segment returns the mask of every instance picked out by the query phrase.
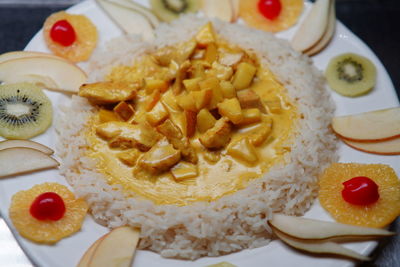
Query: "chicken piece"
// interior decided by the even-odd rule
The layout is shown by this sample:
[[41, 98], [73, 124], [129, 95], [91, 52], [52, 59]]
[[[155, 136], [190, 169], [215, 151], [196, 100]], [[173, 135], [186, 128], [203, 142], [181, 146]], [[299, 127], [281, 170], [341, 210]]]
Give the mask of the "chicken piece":
[[203, 133], [214, 126], [216, 122], [216, 120], [212, 114], [206, 109], [201, 109], [199, 113], [197, 115], [197, 128], [201, 134], [202, 133]]
[[227, 81], [221, 81], [220, 83], [220, 87], [224, 98], [232, 98], [236, 97], [236, 90], [233, 86], [231, 82]]
[[186, 60], [192, 55], [197, 46], [197, 41], [193, 39], [186, 42], [179, 44], [178, 47], [174, 46], [170, 46], [159, 49], [154, 53], [154, 57], [160, 65], [164, 66], [168, 66], [171, 61], [175, 61], [179, 64], [183, 63]]
[[156, 90], [162, 93], [166, 92], [169, 88], [169, 84], [168, 81], [164, 80], [155, 79], [151, 78], [145, 78], [145, 90], [147, 94], [151, 94]]
[[170, 144], [165, 140], [161, 140], [155, 145], [147, 152], [143, 156], [139, 161], [140, 167], [153, 174], [159, 174], [169, 170], [173, 166], [180, 161], [181, 157], [181, 151], [177, 150]]
[[254, 147], [247, 137], [245, 137], [231, 143], [227, 149], [227, 154], [238, 160], [246, 162], [251, 164], [257, 162], [258, 158], [257, 154]]
[[170, 171], [175, 180], [179, 182], [180, 181], [184, 180], [198, 176], [198, 171], [197, 166], [191, 163], [181, 161], [173, 167], [172, 167]]
[[212, 89], [208, 89], [206, 90], [194, 91], [190, 93], [194, 96], [193, 97], [195, 103], [196, 111], [200, 110], [205, 107], [209, 105], [211, 101], [212, 97], [213, 91]]
[[147, 112], [151, 111], [161, 98], [161, 92], [158, 90], [154, 90], [146, 99], [145, 109]]
[[128, 120], [134, 115], [135, 111], [133, 107], [129, 104], [128, 104], [124, 101], [122, 101], [114, 107], [113, 110], [122, 120], [126, 121]]
[[157, 131], [165, 136], [168, 140], [173, 146], [176, 149], [180, 150], [184, 159], [192, 163], [197, 163], [198, 159], [197, 155], [194, 149], [190, 144], [189, 140], [185, 137], [183, 135], [181, 131], [178, 126], [175, 125], [171, 120], [167, 119], [166, 121], [157, 127]]
[[153, 126], [155, 126], [159, 124], [168, 118], [169, 114], [168, 111], [161, 102], [157, 102], [157, 103], [150, 112], [146, 113], [146, 118], [149, 123]]
[[231, 136], [232, 126], [228, 118], [222, 117], [216, 123], [213, 128], [210, 129], [205, 132], [199, 139], [203, 146], [210, 149], [218, 149], [223, 147], [228, 143], [229, 143]]
[[243, 125], [253, 124], [252, 123], [260, 122], [261, 120], [261, 113], [259, 109], [257, 108], [252, 108], [250, 109], [243, 109], [242, 112], [243, 116], [243, 120], [240, 123], [241, 127]]
[[126, 165], [131, 167], [136, 165], [137, 159], [139, 158], [140, 154], [139, 150], [138, 150], [135, 148], [134, 148], [116, 154], [117, 158]]
[[120, 121], [120, 117], [117, 116], [117, 114], [115, 114], [115, 112], [108, 110], [104, 109], [100, 109], [98, 114], [100, 123], [102, 123], [112, 121]]
[[273, 121], [271, 117], [266, 117], [261, 124], [252, 130], [248, 133], [248, 137], [251, 144], [255, 146], [261, 146], [267, 139], [271, 133], [272, 131]]
[[218, 62], [214, 62], [212, 63], [212, 67], [211, 69], [207, 71], [207, 75], [210, 77], [214, 76], [215, 77], [222, 81], [226, 81], [228, 80], [232, 77], [233, 73], [233, 71], [231, 67], [220, 64]]
[[213, 109], [216, 108], [218, 103], [222, 101], [224, 99], [219, 80], [215, 77], [210, 77], [200, 82], [199, 85], [201, 90], [212, 90], [212, 94], [211, 99], [208, 106], [209, 109]]
[[212, 151], [206, 150], [203, 155], [203, 157], [208, 163], [213, 164], [217, 163], [220, 160], [221, 156], [220, 152], [218, 151]]
[[111, 104], [134, 99], [136, 96], [136, 91], [139, 87], [135, 84], [128, 83], [122, 82], [97, 82], [99, 83], [84, 84], [80, 87], [79, 92], [79, 96], [86, 98], [93, 103], [98, 104]]
[[209, 44], [214, 43], [215, 43], [216, 39], [216, 34], [215, 34], [213, 26], [211, 22], [209, 22], [203, 26], [198, 32], [195, 37], [199, 47], [207, 47]]
[[243, 53], [220, 53], [219, 62], [221, 64], [227, 66], [232, 66], [238, 63], [242, 58], [243, 57]]
[[199, 83], [202, 79], [203, 78], [198, 77], [196, 78], [187, 79], [183, 80], [183, 84], [184, 84], [186, 90], [191, 91], [196, 91], [200, 90]]
[[241, 108], [245, 109], [252, 108], [256, 108], [260, 109], [261, 112], [266, 113], [265, 107], [264, 107], [258, 94], [251, 89], [244, 89], [246, 90], [237, 91], [237, 97], [240, 103]]
[[96, 133], [101, 137], [108, 141], [109, 141], [109, 146], [113, 148], [123, 148], [123, 149], [135, 147], [142, 151], [147, 151], [160, 139], [161, 135], [156, 131], [148, 124], [138, 124], [136, 125], [125, 122], [112, 121], [98, 125], [96, 128]]
[[249, 87], [256, 73], [257, 69], [255, 66], [246, 62], [241, 62], [238, 66], [233, 78], [232, 84], [237, 90], [241, 90], [246, 88]]
[[223, 116], [227, 117], [231, 122], [235, 124], [239, 124], [243, 120], [243, 116], [241, 107], [239, 102], [237, 98], [229, 98], [231, 99], [226, 99], [222, 102], [217, 105], [219, 113]]
[[175, 95], [179, 95], [184, 87], [183, 84], [183, 80], [186, 78], [187, 74], [187, 72], [191, 66], [191, 64], [189, 60], [186, 60], [180, 65], [178, 70], [176, 76], [175, 80], [172, 86], [172, 90]]

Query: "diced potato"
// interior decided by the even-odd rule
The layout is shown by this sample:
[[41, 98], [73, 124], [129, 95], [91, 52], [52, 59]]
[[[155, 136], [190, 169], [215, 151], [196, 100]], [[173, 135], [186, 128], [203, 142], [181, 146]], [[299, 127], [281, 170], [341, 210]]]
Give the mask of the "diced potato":
[[195, 102], [195, 99], [193, 98], [193, 94], [188, 93], [184, 94], [184, 93], [176, 97], [177, 99], [177, 104], [184, 110], [196, 111], [197, 110]]
[[146, 113], [146, 118], [149, 123], [153, 126], [155, 126], [159, 124], [167, 118], [168, 118], [169, 114], [165, 107], [164, 106], [161, 102], [157, 102], [157, 103], [154, 107], [150, 112]]
[[215, 43], [216, 39], [216, 35], [214, 31], [213, 24], [212, 26], [211, 22], [209, 22], [203, 26], [202, 27], [196, 35], [195, 38], [198, 44], [198, 46], [202, 47], [206, 47], [207, 46], [211, 43]]
[[262, 121], [261, 120], [261, 113], [259, 109], [255, 108], [250, 108], [252, 109], [242, 109], [243, 119], [240, 123], [242, 125], [246, 125], [258, 122]]
[[163, 80], [154, 79], [150, 78], [146, 78], [145, 81], [145, 90], [147, 94], [151, 94], [152, 93], [156, 90], [161, 91], [159, 92], [163, 93], [167, 91], [169, 87], [169, 83], [167, 81]]
[[265, 107], [264, 107], [258, 94], [251, 89], [244, 89], [246, 90], [241, 90], [237, 92], [237, 97], [239, 101], [241, 106], [243, 109], [252, 108], [257, 108], [261, 111], [265, 113]]
[[122, 162], [127, 165], [131, 167], [136, 165], [137, 159], [139, 158], [140, 154], [139, 150], [135, 149], [130, 149], [116, 154], [117, 158]]
[[226, 117], [232, 122], [235, 124], [239, 124], [243, 119], [243, 116], [240, 104], [237, 98], [232, 98], [230, 99], [226, 99], [222, 102], [217, 105], [218, 106], [218, 110], [221, 115]]
[[206, 89], [208, 90], [194, 91], [192, 92], [193, 98], [195, 102], [196, 110], [200, 110], [205, 107], [208, 106], [212, 98], [212, 93], [214, 92], [210, 89]]
[[219, 80], [215, 77], [210, 77], [206, 79], [199, 83], [201, 90], [205, 90], [212, 89], [212, 97], [208, 106], [209, 109], [213, 109], [216, 108], [218, 103], [224, 100], [222, 92], [219, 82]]
[[184, 113], [185, 113], [186, 127], [186, 136], [190, 138], [191, 137], [195, 134], [196, 128], [197, 113], [193, 111], [185, 110]]
[[139, 161], [139, 165], [144, 169], [153, 174], [158, 174], [169, 170], [173, 166], [180, 161], [181, 157], [180, 151], [175, 149], [172, 145], [167, 142], [162, 140], [155, 145], [147, 152], [143, 155]]
[[272, 98], [265, 101], [266, 106], [267, 105], [270, 112], [273, 113], [277, 114], [281, 112], [282, 108], [281, 101], [279, 97], [272, 97]]
[[246, 62], [241, 62], [238, 66], [233, 78], [233, 85], [237, 90], [241, 90], [246, 88], [249, 87], [252, 81], [257, 70], [257, 68], [253, 65]]
[[99, 119], [100, 123], [103, 123], [111, 121], [120, 121], [120, 118], [112, 111], [104, 109], [100, 109], [98, 115], [99, 113]]
[[221, 81], [220, 84], [221, 90], [223, 94], [224, 98], [232, 98], [236, 97], [236, 91], [231, 82], [227, 81]]
[[147, 97], [145, 107], [145, 109], [147, 112], [152, 110], [159, 101], [161, 98], [161, 94], [159, 90], [154, 90], [151, 95]]
[[213, 62], [210, 70], [208, 70], [207, 74], [209, 77], [213, 76], [217, 77], [220, 81], [228, 80], [232, 77], [233, 73], [233, 69], [231, 67], [222, 65], [217, 62]]
[[134, 99], [136, 96], [137, 85], [135, 84], [123, 82], [96, 82], [98, 83], [84, 84], [79, 88], [79, 96], [87, 98], [90, 101], [96, 104], [111, 104]]
[[205, 53], [204, 60], [210, 64], [211, 64], [217, 60], [218, 56], [218, 50], [216, 45], [214, 44], [216, 43], [210, 43], [207, 47]]
[[235, 141], [230, 144], [227, 149], [227, 154], [238, 160], [243, 161], [249, 163], [255, 163], [258, 159], [256, 151], [254, 147], [251, 143], [248, 138], [245, 137]]
[[191, 67], [191, 64], [189, 60], [187, 60], [181, 64], [177, 72], [175, 80], [172, 86], [172, 90], [175, 95], [179, 95], [183, 88], [183, 81], [186, 77], [188, 69]]
[[249, 132], [248, 136], [250, 143], [254, 145], [255, 146], [261, 146], [267, 139], [270, 135], [272, 131], [273, 121], [271, 117], [265, 117], [262, 123], [254, 129]]
[[129, 104], [123, 101], [122, 101], [114, 107], [113, 110], [122, 120], [126, 121], [128, 120], [134, 115], [135, 111], [133, 107]]
[[197, 115], [197, 128], [201, 134], [202, 133], [203, 133], [214, 126], [217, 120], [214, 117], [207, 109], [201, 109], [199, 113]]
[[171, 173], [176, 181], [180, 181], [198, 176], [198, 171], [197, 166], [191, 163], [181, 161], [173, 167], [170, 169]]
[[161, 98], [161, 102], [165, 105], [167, 109], [170, 109], [174, 111], [179, 111], [180, 109], [180, 108], [177, 102], [177, 98], [170, 89], [165, 94], [163, 94]]
[[203, 156], [206, 161], [211, 164], [214, 164], [220, 160], [221, 156], [219, 151], [207, 151], [209, 150], [205, 151]]
[[223, 117], [217, 121], [214, 126], [214, 127], [206, 131], [199, 139], [203, 146], [210, 149], [218, 149], [223, 147], [230, 142], [232, 127], [230, 122], [228, 118]]

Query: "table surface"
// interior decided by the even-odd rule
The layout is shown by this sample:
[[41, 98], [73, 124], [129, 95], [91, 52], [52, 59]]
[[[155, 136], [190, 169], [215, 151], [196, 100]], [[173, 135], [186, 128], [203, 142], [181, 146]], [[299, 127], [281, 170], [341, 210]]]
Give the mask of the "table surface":
[[[342, 22], [371, 48], [382, 61], [392, 80], [398, 96], [400, 95], [400, 31], [398, 26], [398, 18], [400, 14], [400, 1], [396, 0], [336, 0], [337, 18]], [[68, 8], [72, 4], [80, 0], [0, 0], [0, 54], [9, 51], [22, 50], [29, 41], [41, 27], [46, 17], [56, 11]], [[15, 267], [32, 266], [14, 240], [4, 221], [0, 218], [0, 259], [0, 266]], [[382, 241], [372, 255], [374, 259], [372, 262], [362, 264], [363, 267], [370, 267], [374, 266], [391, 267], [400, 266], [400, 237], [396, 236]], [[392, 231], [400, 232], [400, 221], [398, 218], [390, 227]]]

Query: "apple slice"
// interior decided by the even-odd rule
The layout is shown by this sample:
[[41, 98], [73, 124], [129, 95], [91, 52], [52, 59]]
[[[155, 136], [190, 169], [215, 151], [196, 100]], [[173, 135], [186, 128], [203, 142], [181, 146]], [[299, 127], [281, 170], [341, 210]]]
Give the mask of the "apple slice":
[[87, 78], [85, 72], [75, 65], [65, 60], [59, 60], [59, 59], [46, 56], [38, 56], [34, 57], [27, 57], [8, 60], [0, 64], [0, 80], [6, 83], [31, 82], [39, 85], [51, 90], [72, 93], [77, 93], [80, 86], [86, 82]]
[[80, 260], [77, 266], [78, 267], [88, 267], [94, 252], [97, 248], [100, 243], [108, 234], [104, 235], [95, 241], [86, 251]]
[[289, 236], [283, 233], [278, 230], [274, 230], [274, 232], [277, 236], [279, 238], [284, 242], [290, 246], [300, 250], [312, 253], [321, 254], [332, 254], [339, 255], [359, 260], [366, 261], [370, 260], [370, 258], [360, 254], [356, 252], [346, 248], [333, 242], [314, 241], [298, 239]]
[[141, 14], [133, 9], [127, 8], [127, 7], [108, 0], [95, 0], [100, 6], [109, 16], [125, 33], [130, 34], [137, 34], [142, 36], [145, 41], [150, 41], [154, 39], [154, 32], [152, 26], [146, 17]]
[[35, 149], [29, 148], [15, 147], [17, 148], [9, 148], [0, 150], [0, 178], [21, 174], [47, 169], [59, 167], [59, 164], [56, 160], [42, 152]]
[[0, 55], [0, 63], [10, 60], [17, 59], [17, 58], [36, 57], [48, 57], [62, 60], [66, 60], [56, 55], [55, 55], [47, 53], [32, 51], [11, 51], [13, 52], [8, 52]]
[[239, 8], [240, 0], [231, 0], [232, 7], [233, 13], [233, 17], [232, 22], [235, 22], [239, 17]]
[[335, 133], [342, 138], [353, 141], [365, 142], [382, 141], [395, 138], [400, 136], [400, 106], [395, 108], [392, 108], [367, 112], [359, 114], [344, 116], [334, 117], [332, 121], [332, 127]]
[[317, 0], [313, 5], [309, 13], [304, 20], [300, 25], [291, 42], [292, 48], [300, 52], [305, 51], [315, 45], [322, 37], [327, 29], [330, 0]]
[[234, 12], [231, 0], [217, 0], [219, 1], [211, 0], [203, 0], [203, 11], [207, 17], [220, 19], [220, 20], [228, 22], [233, 21], [234, 16]]
[[327, 239], [337, 237], [351, 237], [355, 236], [360, 237], [388, 236], [396, 234], [383, 229], [356, 226], [332, 222], [327, 222], [316, 220], [298, 217], [279, 214], [274, 214], [272, 218], [269, 222], [273, 227], [290, 236], [300, 239], [311, 239], [315, 240], [320, 239]]
[[50, 148], [39, 143], [29, 140], [5, 140], [0, 142], [0, 150], [16, 147], [22, 147], [35, 149], [40, 151], [47, 155], [50, 155], [54, 153], [54, 151]]
[[139, 230], [133, 228], [129, 226], [123, 226], [114, 229], [102, 240], [94, 251], [90, 261], [88, 265], [90, 267], [106, 267], [113, 266], [128, 267], [132, 265], [133, 256], [136, 249], [140, 234]]
[[353, 148], [364, 152], [381, 155], [400, 155], [400, 137], [396, 138], [385, 141], [377, 142], [357, 142], [343, 139], [343, 142], [347, 144], [349, 146]]

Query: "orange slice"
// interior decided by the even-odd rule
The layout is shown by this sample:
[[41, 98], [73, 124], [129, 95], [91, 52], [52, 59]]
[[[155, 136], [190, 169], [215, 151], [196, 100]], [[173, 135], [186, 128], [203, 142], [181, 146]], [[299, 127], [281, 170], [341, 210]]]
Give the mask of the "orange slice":
[[[97, 30], [93, 23], [84, 15], [79, 15], [69, 14], [65, 12], [61, 11], [53, 14], [48, 17], [45, 22], [43, 28], [43, 32], [45, 41], [49, 49], [55, 54], [75, 62], [85, 61], [88, 60], [96, 46], [98, 38]], [[61, 20], [66, 20], [70, 23], [74, 30], [76, 34], [76, 41], [72, 45], [68, 46], [63, 46], [55, 42], [51, 39], [50, 34], [51, 29], [56, 22]]]
[[[361, 226], [374, 227], [384, 227], [393, 221], [396, 217], [400, 215], [400, 182], [395, 172], [390, 166], [381, 164], [368, 164], [346, 163], [334, 163], [324, 171], [319, 182], [320, 187], [319, 196], [319, 200], [321, 204], [338, 222]], [[379, 197], [378, 201], [372, 204], [364, 206], [350, 204], [343, 199], [341, 193], [344, 187], [342, 183], [356, 176], [364, 176], [373, 180], [378, 186]]]
[[[14, 225], [21, 235], [26, 238], [35, 242], [51, 244], [57, 242], [63, 238], [68, 236], [76, 232], [80, 229], [88, 209], [88, 206], [84, 200], [75, 198], [74, 194], [65, 186], [57, 183], [46, 183], [37, 185], [26, 191], [19, 191], [12, 197], [12, 201], [9, 210], [10, 217]], [[55, 192], [63, 199], [66, 209], [64, 216], [60, 219], [56, 221], [46, 220], [38, 220], [30, 214], [30, 206], [37, 196], [46, 192]]]
[[282, 8], [280, 13], [278, 17], [272, 20], [268, 19], [261, 14], [258, 8], [258, 2], [261, 0], [240, 0], [239, 9], [240, 15], [247, 24], [252, 27], [270, 32], [277, 32], [285, 30], [294, 25], [297, 21], [302, 12], [303, 8], [303, 0], [280, 0]]

